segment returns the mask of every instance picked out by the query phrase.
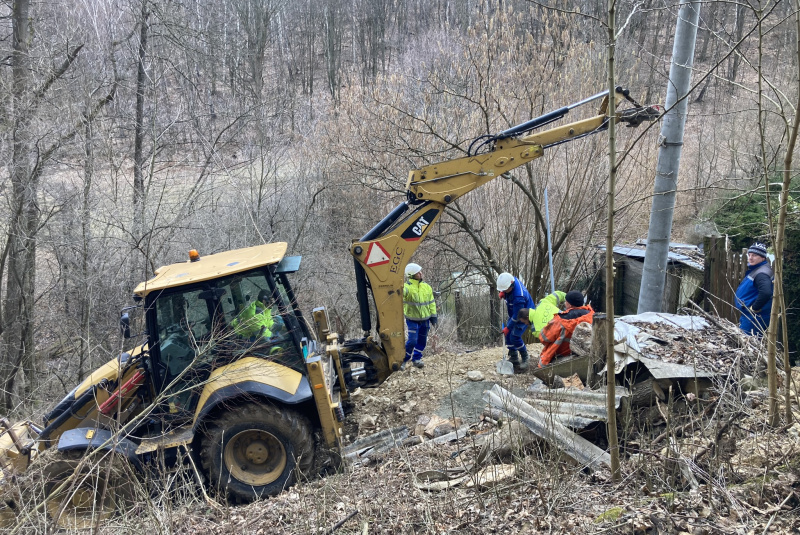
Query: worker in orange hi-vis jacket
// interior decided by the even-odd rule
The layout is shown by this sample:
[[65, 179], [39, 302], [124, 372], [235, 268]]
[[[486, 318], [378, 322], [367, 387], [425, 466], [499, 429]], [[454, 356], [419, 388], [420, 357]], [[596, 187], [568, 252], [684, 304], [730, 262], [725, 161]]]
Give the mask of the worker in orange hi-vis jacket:
[[566, 293], [566, 308], [565, 312], [555, 315], [551, 321], [543, 328], [540, 334], [540, 339], [544, 346], [540, 356], [539, 367], [547, 366], [555, 356], [564, 356], [570, 354], [570, 341], [576, 326], [580, 323], [592, 323], [594, 311], [590, 305], [584, 305], [584, 295], [579, 291], [574, 290]]

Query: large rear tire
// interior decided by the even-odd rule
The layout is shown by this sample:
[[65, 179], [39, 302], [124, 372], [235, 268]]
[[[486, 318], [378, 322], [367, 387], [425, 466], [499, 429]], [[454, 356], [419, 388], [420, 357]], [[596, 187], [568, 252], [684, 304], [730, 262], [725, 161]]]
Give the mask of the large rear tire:
[[224, 491], [229, 499], [238, 503], [247, 503], [260, 498], [277, 494], [295, 483], [297, 471], [306, 475], [313, 465], [314, 443], [310, 424], [306, 418], [290, 410], [254, 402], [226, 411], [207, 424], [201, 447], [201, 462], [210, 480], [211, 485]]
[[[43, 469], [45, 502], [48, 517], [60, 527], [70, 529], [85, 529], [108, 519], [131, 503], [133, 499], [133, 487], [131, 471], [126, 469], [127, 461], [115, 454], [98, 454], [93, 458], [82, 462], [83, 452], [56, 452]], [[108, 466], [111, 462], [110, 473]]]

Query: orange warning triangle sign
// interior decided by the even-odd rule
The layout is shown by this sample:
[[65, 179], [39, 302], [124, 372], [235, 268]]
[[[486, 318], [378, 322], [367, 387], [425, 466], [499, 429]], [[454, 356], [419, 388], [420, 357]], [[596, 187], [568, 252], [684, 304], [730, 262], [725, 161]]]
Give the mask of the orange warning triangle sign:
[[389, 262], [390, 260], [389, 256], [385, 249], [377, 242], [370, 243], [370, 245], [366, 259], [365, 264], [370, 267], [384, 264]]

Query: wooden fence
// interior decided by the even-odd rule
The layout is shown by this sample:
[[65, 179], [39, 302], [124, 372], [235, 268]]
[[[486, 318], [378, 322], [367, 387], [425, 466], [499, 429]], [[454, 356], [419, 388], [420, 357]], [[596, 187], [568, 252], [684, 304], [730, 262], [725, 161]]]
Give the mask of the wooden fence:
[[735, 306], [735, 293], [738, 286], [744, 277], [747, 266], [747, 257], [746, 250], [734, 251], [729, 249], [727, 237], [723, 236], [707, 236], [704, 240], [705, 258], [704, 281], [703, 286], [706, 298], [703, 303], [704, 309], [708, 312], [716, 312], [719, 316], [738, 324], [739, 314]]
[[501, 337], [499, 324], [500, 322], [498, 313], [500, 300], [495, 297], [496, 303], [492, 303], [492, 296], [488, 292], [477, 295], [473, 292], [467, 293], [456, 289], [453, 293], [454, 303], [454, 309], [457, 325], [457, 337], [460, 342], [478, 345], [500, 343]]

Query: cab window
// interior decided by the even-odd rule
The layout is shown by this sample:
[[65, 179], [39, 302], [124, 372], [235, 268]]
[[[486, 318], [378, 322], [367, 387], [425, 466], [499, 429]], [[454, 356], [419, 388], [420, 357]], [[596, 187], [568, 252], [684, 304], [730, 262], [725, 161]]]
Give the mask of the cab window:
[[[221, 360], [231, 360], [250, 355], [274, 360], [295, 368], [303, 365], [303, 361], [289, 331], [299, 327], [288, 303], [287, 294], [281, 285], [271, 285], [267, 278], [268, 270], [260, 270], [211, 281], [179, 291], [159, 296], [155, 303], [159, 352], [156, 374], [160, 379], [161, 391], [181, 375], [180, 384], [191, 381], [197, 384], [203, 381], [212, 368], [221, 364]], [[192, 368], [189, 373], [181, 374], [188, 367]]]

